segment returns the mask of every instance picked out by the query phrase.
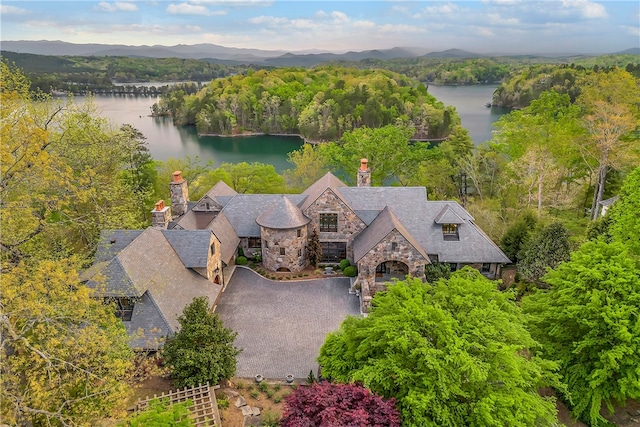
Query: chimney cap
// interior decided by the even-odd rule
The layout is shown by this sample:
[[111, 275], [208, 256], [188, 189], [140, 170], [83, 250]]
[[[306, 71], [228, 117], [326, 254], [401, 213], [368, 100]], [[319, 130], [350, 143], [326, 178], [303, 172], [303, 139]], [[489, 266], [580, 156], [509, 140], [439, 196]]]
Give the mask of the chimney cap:
[[176, 171], [174, 172], [173, 173], [173, 182], [181, 182], [183, 180], [181, 175], [181, 171]]
[[364, 171], [368, 170], [368, 165], [367, 167], [368, 161], [369, 160], [365, 158], [361, 158], [361, 164], [360, 168], [363, 172]]
[[164, 209], [165, 207], [165, 205], [164, 200], [159, 200], [155, 205], [155, 209], [156, 211], [160, 211]]

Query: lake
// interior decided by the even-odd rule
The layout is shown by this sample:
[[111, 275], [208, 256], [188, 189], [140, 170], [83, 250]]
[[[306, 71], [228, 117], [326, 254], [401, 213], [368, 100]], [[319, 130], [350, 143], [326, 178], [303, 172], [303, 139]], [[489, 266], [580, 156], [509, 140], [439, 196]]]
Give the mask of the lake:
[[[223, 163], [258, 162], [274, 165], [278, 173], [293, 166], [287, 162], [287, 154], [303, 145], [299, 137], [265, 136], [235, 137], [199, 137], [194, 127], [175, 127], [170, 117], [150, 117], [150, 107], [159, 99], [155, 97], [112, 96], [100, 96], [93, 99], [100, 114], [118, 126], [127, 123], [138, 129], [146, 136], [150, 152], [154, 159], [163, 161], [172, 158], [198, 157], [204, 161], [212, 161], [216, 167]], [[428, 91], [445, 104], [454, 106], [461, 117], [462, 125], [468, 129], [472, 138], [477, 145], [491, 138], [491, 124], [507, 111], [502, 109], [488, 108], [484, 105], [491, 101], [496, 85], [456, 86], [430, 86]], [[85, 97], [76, 96], [76, 102], [81, 103], [85, 101]]]

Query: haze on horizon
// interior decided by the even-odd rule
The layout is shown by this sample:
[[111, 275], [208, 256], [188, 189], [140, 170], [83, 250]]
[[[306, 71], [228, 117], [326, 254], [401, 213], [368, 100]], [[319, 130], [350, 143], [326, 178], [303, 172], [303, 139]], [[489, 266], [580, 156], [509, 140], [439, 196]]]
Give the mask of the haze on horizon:
[[558, 0], [544, 1], [514, 0], [450, 1], [371, 1], [365, 0], [335, 1], [233, 0], [119, 1], [19, 1], [3, 0], [1, 6], [1, 40], [58, 40], [73, 43], [86, 43], [139, 45], [165, 45], [210, 43], [230, 47], [297, 52], [320, 51], [341, 52], [400, 47], [418, 47], [433, 51], [457, 48], [483, 54], [558, 54], [579, 53], [592, 54], [611, 53], [640, 46], [640, 7], [637, 1]]

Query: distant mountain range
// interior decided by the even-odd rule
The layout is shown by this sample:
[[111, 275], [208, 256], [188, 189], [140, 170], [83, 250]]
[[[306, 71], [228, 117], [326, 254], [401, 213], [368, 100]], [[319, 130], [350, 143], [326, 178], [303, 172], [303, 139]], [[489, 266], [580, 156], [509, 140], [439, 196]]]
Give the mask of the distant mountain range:
[[[322, 53], [292, 52], [237, 48], [231, 48], [213, 44], [162, 46], [158, 45], [150, 46], [111, 45], [101, 44], [77, 44], [59, 41], [46, 41], [4, 41], [0, 43], [0, 49], [6, 51], [44, 55], [95, 56], [118, 56], [164, 58], [170, 57], [190, 59], [198, 59], [216, 63], [231, 64], [246, 64], [267, 65], [276, 67], [287, 66], [310, 66], [329, 61], [360, 61], [364, 59], [386, 59], [419, 57], [438, 58], [476, 58], [488, 56], [458, 49], [453, 49], [437, 52], [429, 52], [427, 48], [409, 47], [398, 47], [390, 49], [371, 50], [338, 54], [328, 52]], [[616, 54], [640, 54], [640, 48], [631, 48]]]

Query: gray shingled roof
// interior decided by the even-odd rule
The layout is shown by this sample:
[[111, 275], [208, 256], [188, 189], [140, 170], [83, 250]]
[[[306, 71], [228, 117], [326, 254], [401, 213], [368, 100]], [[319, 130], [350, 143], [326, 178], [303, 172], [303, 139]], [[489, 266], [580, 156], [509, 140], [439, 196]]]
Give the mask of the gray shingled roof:
[[142, 230], [102, 230], [100, 235], [94, 260], [95, 263], [111, 260], [116, 255], [128, 245], [137, 237], [142, 233]]
[[418, 250], [423, 257], [428, 261], [428, 256], [424, 249], [408, 231], [389, 207], [387, 205], [372, 223], [355, 238], [353, 247], [354, 253], [354, 261], [358, 261], [363, 257], [376, 245], [380, 242], [390, 233], [394, 230], [396, 230], [407, 239], [412, 246]]
[[175, 224], [174, 228], [180, 228], [184, 230], [199, 230], [206, 229], [215, 217], [217, 214], [217, 212], [201, 212], [190, 210], [182, 216], [180, 218]]
[[[370, 218], [372, 209], [382, 211], [386, 205], [391, 207], [394, 213], [407, 230], [428, 254], [436, 254], [441, 262], [478, 263], [510, 263], [508, 259], [495, 243], [478, 228], [473, 221], [473, 217], [455, 201], [428, 201], [425, 187], [347, 187], [337, 189], [352, 207], [357, 214], [363, 211], [370, 211], [363, 217]], [[460, 241], [444, 241], [442, 233], [442, 226], [435, 222], [437, 216], [447, 207], [463, 221], [458, 228]]]
[[317, 181], [306, 189], [302, 194], [308, 195], [308, 197], [304, 203], [301, 207], [301, 210], [304, 211], [314, 202], [318, 199], [327, 188], [335, 189], [341, 187], [346, 187], [346, 184], [345, 184], [331, 173], [332, 172], [327, 172], [324, 176]]
[[180, 258], [185, 267], [190, 268], [206, 268], [211, 241], [211, 230], [162, 230], [164, 236], [171, 245]]
[[107, 297], [140, 297], [146, 290], [137, 288], [128, 276], [118, 258], [114, 257], [109, 261], [105, 261], [94, 264], [91, 268], [87, 269], [81, 276], [82, 280], [87, 280], [86, 285], [100, 295]]
[[221, 260], [228, 265], [235, 254], [240, 243], [240, 239], [228, 219], [224, 213], [220, 213], [212, 223], [211, 222], [210, 228], [213, 232], [220, 243], [221, 247]]
[[156, 350], [162, 347], [165, 341], [165, 337], [173, 335], [173, 331], [148, 292], [146, 292], [134, 305], [131, 321], [124, 321], [125, 328], [130, 338], [129, 344], [131, 348], [145, 350]]
[[273, 203], [261, 214], [256, 219], [257, 224], [264, 227], [272, 229], [286, 229], [299, 228], [309, 223], [311, 220], [303, 214], [299, 207], [290, 201], [286, 196], [282, 196]]
[[[256, 222], [256, 218], [277, 200], [283, 196], [282, 194], [238, 194], [231, 199], [225, 206], [221, 212], [224, 213], [239, 237], [260, 237], [260, 227]], [[299, 206], [305, 199], [307, 195], [295, 195], [286, 195], [293, 203]]]
[[436, 217], [434, 221], [438, 224], [463, 224], [464, 220], [447, 204]]

